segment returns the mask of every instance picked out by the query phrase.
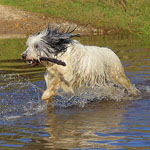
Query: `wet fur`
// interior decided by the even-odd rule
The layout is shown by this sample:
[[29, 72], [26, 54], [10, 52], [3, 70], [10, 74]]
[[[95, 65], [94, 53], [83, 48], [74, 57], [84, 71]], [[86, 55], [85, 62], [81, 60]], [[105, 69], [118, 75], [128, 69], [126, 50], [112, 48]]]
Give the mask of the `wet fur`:
[[65, 92], [74, 94], [74, 89], [77, 88], [81, 88], [85, 86], [94, 86], [105, 85], [109, 83], [107, 82], [112, 82], [116, 84], [121, 87], [123, 87], [128, 90], [129, 94], [137, 95], [137, 91], [133, 88], [129, 80], [126, 76], [122, 65], [119, 59], [115, 53], [109, 49], [104, 47], [89, 46], [85, 46], [81, 44], [77, 41], [73, 40], [71, 44], [68, 45], [68, 49], [67, 50], [63, 55], [58, 57], [59, 59], [64, 61], [66, 63], [66, 67], [56, 65], [56, 64], [51, 65], [51, 64], [47, 66], [47, 70], [45, 76], [45, 80], [47, 84], [47, 88], [42, 97], [43, 100], [52, 99], [55, 94], [56, 89], [59, 88], [63, 89]]
[[[36, 35], [29, 37], [27, 44], [28, 48], [23, 54], [27, 55], [27, 59], [38, 59], [39, 56], [45, 57], [56, 58], [66, 63], [66, 66], [61, 66], [54, 63], [46, 62], [42, 64], [46, 66], [47, 70], [44, 77], [46, 82], [47, 87], [42, 96], [42, 100], [52, 100], [55, 95], [56, 89], [61, 88], [67, 93], [75, 94], [75, 88], [82, 88], [86, 86], [91, 86], [91, 87], [95, 86], [106, 85], [110, 82], [112, 82], [117, 85], [126, 89], [129, 93], [133, 95], [137, 95], [138, 93], [136, 89], [132, 87], [131, 83], [126, 76], [122, 65], [117, 55], [111, 50], [105, 47], [89, 46], [82, 45], [79, 41], [71, 40], [71, 38], [79, 35], [73, 35], [69, 32], [65, 33], [62, 33], [56, 30], [49, 31], [51, 29], [47, 29]], [[38, 49], [33, 48], [38, 44]], [[61, 37], [59, 40], [59, 36]]]

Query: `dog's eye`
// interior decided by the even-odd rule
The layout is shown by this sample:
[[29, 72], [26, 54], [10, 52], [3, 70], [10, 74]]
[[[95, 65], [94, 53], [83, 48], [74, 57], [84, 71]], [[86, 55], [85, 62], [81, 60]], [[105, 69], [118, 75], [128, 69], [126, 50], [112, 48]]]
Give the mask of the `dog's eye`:
[[36, 43], [34, 46], [34, 48], [38, 48], [39, 47]]

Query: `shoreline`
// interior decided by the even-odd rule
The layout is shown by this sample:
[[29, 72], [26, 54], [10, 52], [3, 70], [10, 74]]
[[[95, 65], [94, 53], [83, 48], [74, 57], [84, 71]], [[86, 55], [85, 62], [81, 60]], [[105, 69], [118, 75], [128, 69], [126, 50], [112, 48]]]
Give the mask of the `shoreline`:
[[55, 18], [45, 15], [36, 13], [28, 12], [21, 10], [19, 10], [15, 8], [10, 6], [6, 6], [0, 5], [0, 23], [1, 21], [0, 28], [0, 39], [15, 38], [24, 38], [31, 34], [34, 34], [42, 30], [47, 27], [48, 23], [52, 28], [56, 27], [61, 29], [59, 30], [67, 30], [70, 26], [70, 30], [76, 27], [75, 33], [79, 33], [82, 35], [84, 35], [97, 34], [99, 30], [89, 25], [87, 26], [79, 25], [76, 23], [71, 23], [68, 21], [62, 20], [64, 19]]
[[[42, 30], [46, 28], [49, 23], [51, 28], [57, 28], [61, 31], [67, 30], [70, 26], [70, 30], [74, 29], [77, 25], [78, 28], [75, 31], [75, 33], [79, 33], [82, 35], [125, 35], [150, 36], [150, 26], [147, 21], [149, 17], [148, 8], [146, 11], [142, 11], [140, 6], [143, 5], [147, 8], [147, 2], [143, 1], [139, 1], [133, 2], [124, 0], [120, 0], [120, 2], [127, 1], [126, 6], [123, 8], [121, 3], [117, 2], [114, 2], [110, 0], [106, 1], [94, 1], [90, 0], [86, 3], [77, 1], [71, 1], [68, 3], [69, 0], [65, 0], [57, 2], [53, 0], [49, 1], [44, 1], [40, 0], [37, 2], [33, 0], [27, 2], [14, 0], [15, 1], [7, 0], [9, 1], [2, 0], [0, 3], [0, 37], [8, 38], [8, 35], [12, 35], [12, 37], [18, 37], [18, 35], [28, 36], [28, 35], [37, 33]], [[137, 9], [132, 9], [136, 3]]]

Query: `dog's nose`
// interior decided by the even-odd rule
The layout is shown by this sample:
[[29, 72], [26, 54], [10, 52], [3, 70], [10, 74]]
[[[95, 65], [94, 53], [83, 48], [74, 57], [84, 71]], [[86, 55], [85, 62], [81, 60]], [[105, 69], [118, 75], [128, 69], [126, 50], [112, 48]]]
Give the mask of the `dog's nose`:
[[23, 53], [22, 56], [23, 59], [25, 60], [27, 56], [27, 55]]

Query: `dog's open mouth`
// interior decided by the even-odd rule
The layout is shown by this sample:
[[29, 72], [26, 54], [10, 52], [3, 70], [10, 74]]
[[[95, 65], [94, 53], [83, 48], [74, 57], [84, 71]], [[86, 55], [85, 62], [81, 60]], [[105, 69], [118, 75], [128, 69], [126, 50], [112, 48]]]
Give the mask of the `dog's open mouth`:
[[40, 64], [39, 60], [34, 59], [32, 60], [26, 60], [26, 63], [27, 61], [30, 66], [35, 66]]
[[43, 64], [41, 63], [45, 61], [54, 63], [58, 65], [66, 66], [66, 63], [62, 61], [55, 58], [39, 57], [39, 59], [26, 60], [24, 61], [28, 62], [29, 65], [34, 66], [41, 64]]

